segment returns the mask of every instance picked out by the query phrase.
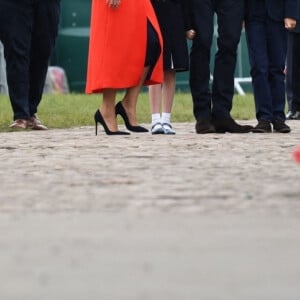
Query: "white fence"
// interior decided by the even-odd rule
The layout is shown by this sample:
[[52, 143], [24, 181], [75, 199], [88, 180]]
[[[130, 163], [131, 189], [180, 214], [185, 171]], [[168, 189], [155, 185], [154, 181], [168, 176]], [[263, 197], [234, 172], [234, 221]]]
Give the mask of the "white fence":
[[5, 63], [4, 56], [4, 51], [3, 46], [0, 40], [0, 94], [7, 94], [8, 92], [7, 84], [6, 79]]

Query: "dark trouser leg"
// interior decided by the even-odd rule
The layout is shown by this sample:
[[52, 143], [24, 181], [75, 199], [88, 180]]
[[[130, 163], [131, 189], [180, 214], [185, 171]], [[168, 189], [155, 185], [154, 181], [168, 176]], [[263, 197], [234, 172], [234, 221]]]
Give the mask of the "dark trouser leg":
[[267, 34], [266, 25], [264, 21], [250, 21], [246, 23], [246, 33], [251, 71], [252, 83], [254, 96], [256, 111], [256, 116], [258, 120], [263, 119], [271, 121], [273, 117], [272, 112], [272, 103], [271, 92], [269, 82], [269, 64], [267, 38]]
[[286, 60], [287, 48], [287, 32], [282, 22], [275, 22], [272, 20], [268, 20], [267, 23], [268, 24], [267, 31], [268, 42], [269, 56], [269, 81], [271, 93], [272, 101], [272, 107], [273, 119], [285, 120], [285, 76], [284, 72]]
[[293, 95], [292, 110], [296, 111], [300, 111], [300, 33], [293, 33], [294, 37], [293, 54], [293, 64], [294, 64], [292, 76], [292, 83]]
[[292, 88], [292, 82], [293, 62], [293, 34], [292, 32], [288, 32], [288, 46], [287, 51], [286, 68], [287, 72], [286, 77], [286, 86], [285, 84], [286, 90], [286, 95], [288, 107], [288, 110], [291, 111], [292, 109], [292, 101], [293, 97]]
[[28, 75], [29, 69], [29, 62], [30, 44], [32, 28], [33, 11], [30, 3], [27, 1], [10, 0], [1, 2], [1, 10], [5, 12], [5, 16], [1, 16], [6, 20], [2, 22], [3, 41], [6, 63], [7, 79], [10, 99], [14, 115], [14, 119], [28, 119], [30, 116], [28, 101], [29, 81]]
[[190, 56], [190, 85], [193, 102], [193, 112], [196, 120], [211, 119], [211, 94], [209, 89], [210, 73], [210, 55], [213, 33], [213, 21], [214, 9], [212, 0], [203, 0], [194, 2], [194, 6], [192, 7], [195, 18], [195, 24], [196, 35], [193, 41]]
[[37, 108], [41, 100], [50, 57], [55, 43], [55, 39], [57, 35], [60, 10], [60, 2], [57, 0], [53, 0], [49, 1], [39, 1], [34, 10], [34, 26], [32, 34], [29, 75], [29, 111], [31, 117], [37, 112]]
[[270, 121], [277, 119], [284, 120], [285, 118], [284, 110], [285, 102], [285, 77], [284, 73], [287, 45], [287, 39], [286, 31], [282, 22], [277, 22], [268, 18], [264, 7], [261, 12], [261, 17], [248, 20], [246, 23], [246, 31], [251, 69], [252, 82], [256, 108], [256, 116], [258, 120], [262, 119]]
[[216, 54], [215, 61], [214, 76], [212, 93], [213, 111], [213, 118], [226, 118], [230, 117], [230, 113], [232, 106], [232, 100], [234, 92], [234, 73], [236, 65], [237, 53], [237, 49], [240, 38], [244, 13], [244, 6], [243, 1], [229, 0], [218, 0], [217, 2], [218, 30], [218, 38], [217, 42], [218, 46], [218, 50]]

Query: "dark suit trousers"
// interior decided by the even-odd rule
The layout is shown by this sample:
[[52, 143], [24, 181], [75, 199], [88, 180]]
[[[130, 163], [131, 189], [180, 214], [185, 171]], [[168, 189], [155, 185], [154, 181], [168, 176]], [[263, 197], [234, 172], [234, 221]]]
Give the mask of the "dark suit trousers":
[[287, 70], [285, 83], [286, 91], [286, 99], [287, 97], [288, 110], [291, 111], [292, 109], [293, 92], [292, 91], [292, 82], [293, 62], [293, 33], [289, 32], [288, 31], [287, 44], [287, 48], [286, 67]]
[[37, 112], [37, 108], [41, 100], [46, 75], [50, 56], [53, 49], [58, 27], [60, 7], [60, 0], [0, 0], [0, 15], [1, 39], [4, 45], [4, 51], [7, 67], [7, 78], [10, 98], [14, 114], [14, 119], [27, 119], [32, 116]]
[[[197, 120], [216, 118], [229, 118], [232, 105], [232, 100], [234, 92], [234, 74], [236, 63], [237, 53], [237, 49], [240, 38], [244, 9], [243, 1], [229, 0], [200, 0], [192, 2], [192, 9], [194, 18], [193, 21], [197, 34], [193, 42], [190, 57], [190, 86], [193, 99], [193, 105], [194, 115]], [[210, 57], [214, 27], [213, 29], [213, 22], [215, 12], [218, 17], [218, 38], [217, 40], [218, 50], [215, 57], [213, 75], [212, 92], [210, 92], [209, 84], [210, 80]]]
[[292, 89], [293, 93], [292, 108], [293, 111], [300, 111], [300, 33], [296, 32], [298, 33], [292, 33], [293, 35], [293, 49], [292, 53], [293, 57], [292, 80]]
[[285, 106], [285, 76], [284, 72], [287, 49], [287, 33], [284, 27], [283, 21], [273, 21], [264, 13], [264, 17], [249, 19], [246, 23], [246, 32], [251, 70], [252, 81], [256, 110], [256, 116], [258, 120], [262, 119], [270, 121], [277, 119], [285, 120], [284, 110]]

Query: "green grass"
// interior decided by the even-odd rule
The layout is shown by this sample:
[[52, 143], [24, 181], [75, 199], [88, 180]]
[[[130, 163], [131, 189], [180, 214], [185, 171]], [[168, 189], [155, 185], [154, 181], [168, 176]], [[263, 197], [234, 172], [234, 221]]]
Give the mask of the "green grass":
[[[99, 106], [101, 101], [101, 95], [70, 94], [66, 95], [44, 95], [43, 99], [39, 107], [38, 115], [43, 122], [50, 128], [68, 128], [73, 127], [93, 125], [93, 114]], [[185, 93], [177, 92], [175, 98], [172, 113], [172, 122], [194, 122], [194, 118], [192, 110], [192, 102], [190, 93]], [[254, 106], [253, 97], [251, 94], [244, 96], [235, 95], [233, 103], [232, 116], [237, 119], [243, 120], [252, 119], [256, 116]], [[9, 131], [8, 127], [12, 120], [12, 111], [8, 97], [0, 94], [0, 131]], [[150, 114], [148, 94], [145, 92], [140, 94], [137, 110], [139, 123], [150, 123]], [[122, 99], [122, 94], [118, 94], [118, 99]]]

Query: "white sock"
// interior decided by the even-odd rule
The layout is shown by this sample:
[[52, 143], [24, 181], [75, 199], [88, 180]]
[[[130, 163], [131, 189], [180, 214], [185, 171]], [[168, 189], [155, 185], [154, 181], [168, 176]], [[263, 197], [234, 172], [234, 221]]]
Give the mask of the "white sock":
[[162, 116], [162, 123], [165, 123], [170, 124], [171, 117], [171, 113], [164, 113], [163, 111]]
[[157, 123], [161, 123], [161, 118], [160, 113], [156, 113], [152, 114], [152, 125], [156, 124]]

